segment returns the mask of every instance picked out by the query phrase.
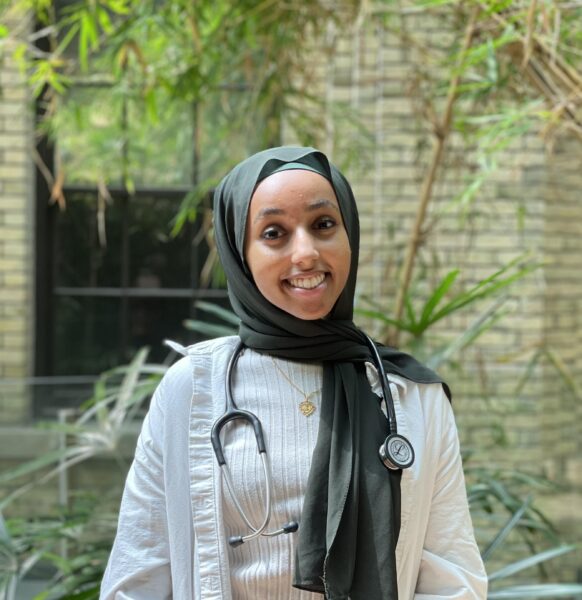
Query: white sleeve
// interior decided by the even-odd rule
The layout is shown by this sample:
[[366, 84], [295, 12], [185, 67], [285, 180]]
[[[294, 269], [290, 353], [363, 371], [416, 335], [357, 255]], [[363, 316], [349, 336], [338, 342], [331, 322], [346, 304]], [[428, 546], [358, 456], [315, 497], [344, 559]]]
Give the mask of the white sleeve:
[[457, 430], [451, 406], [446, 399], [443, 403], [443, 415], [444, 425], [440, 457], [434, 486], [427, 530], [421, 560], [414, 600], [435, 600], [439, 599], [462, 600], [484, 600], [487, 596], [487, 578], [479, 551], [475, 539], [468, 504]]
[[164, 389], [163, 380], [153, 397], [139, 437], [134, 460], [127, 477], [120, 510], [117, 534], [101, 586], [100, 600], [164, 600], [172, 597], [163, 461], [161, 448], [164, 432], [164, 415], [160, 405]]

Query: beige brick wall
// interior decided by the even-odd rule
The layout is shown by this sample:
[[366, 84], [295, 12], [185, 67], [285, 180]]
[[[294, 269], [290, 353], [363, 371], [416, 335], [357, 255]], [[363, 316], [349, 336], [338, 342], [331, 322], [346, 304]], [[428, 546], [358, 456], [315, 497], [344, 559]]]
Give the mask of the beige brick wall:
[[[557, 366], [548, 361], [545, 371], [544, 392], [546, 412], [543, 416], [542, 436], [540, 442], [546, 457], [543, 464], [552, 476], [566, 484], [560, 498], [550, 497], [545, 499], [549, 508], [572, 538], [582, 530], [580, 494], [582, 490], [582, 358], [580, 350], [582, 346], [582, 229], [582, 206], [580, 202], [582, 150], [580, 140], [561, 140], [549, 157], [545, 174], [531, 173], [531, 183], [543, 190], [546, 202], [544, 225], [544, 257], [546, 261], [543, 323], [545, 345], [567, 369], [567, 377], [560, 373]], [[566, 383], [570, 375], [578, 388], [573, 388]]]
[[30, 396], [26, 386], [16, 381], [32, 374], [34, 316], [33, 305], [34, 267], [34, 235], [33, 168], [31, 157], [33, 117], [29, 92], [23, 77], [16, 64], [10, 61], [10, 45], [0, 55], [0, 423], [26, 422], [29, 414]]
[[[510, 313], [458, 358], [458, 368], [445, 373], [455, 393], [454, 405], [464, 448], [474, 451], [474, 463], [493, 463], [551, 476], [564, 488], [551, 494], [538, 493], [537, 500], [570, 541], [582, 530], [582, 480], [579, 474], [582, 467], [582, 398], [576, 398], [547, 356], [542, 356], [528, 383], [519, 392], [516, 386], [538, 349], [547, 347], [557, 354], [582, 388], [582, 316], [582, 206], [580, 202], [582, 145], [578, 142], [558, 146], [550, 155], [538, 135], [529, 132], [497, 156], [499, 168], [490, 177], [461, 228], [457, 211], [440, 218], [418, 255], [418, 269], [426, 275], [418, 287], [419, 295], [453, 267], [462, 269], [461, 284], [469, 286], [528, 250], [544, 261], [544, 267], [512, 287], [505, 305]], [[346, 167], [360, 207], [362, 233], [359, 295], [368, 295], [392, 311], [396, 276], [417, 206], [421, 181], [429, 160], [431, 144], [429, 129], [414, 109], [415, 95], [410, 93], [413, 76], [410, 47], [382, 27], [370, 27], [340, 41], [336, 51], [329, 56], [324, 88], [319, 92], [329, 105], [344, 102], [372, 134], [374, 151], [358, 150], [361, 164]], [[454, 136], [434, 192], [429, 220], [463, 189], [468, 174], [464, 166], [474, 158]], [[321, 145], [341, 160], [362, 144], [353, 126], [336, 122], [323, 134]], [[444, 340], [460, 333], [492, 303], [486, 301], [443, 322], [435, 331]], [[435, 41], [442, 39], [433, 25], [415, 16], [405, 21], [409, 31]], [[578, 555], [562, 559], [563, 577], [575, 579]], [[362, 321], [369, 330], [377, 327], [375, 323]]]

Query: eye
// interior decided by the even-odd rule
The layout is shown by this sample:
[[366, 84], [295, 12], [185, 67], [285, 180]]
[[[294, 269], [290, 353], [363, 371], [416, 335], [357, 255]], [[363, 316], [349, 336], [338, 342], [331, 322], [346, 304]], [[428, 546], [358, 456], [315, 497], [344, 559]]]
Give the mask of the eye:
[[261, 238], [268, 241], [278, 240], [284, 233], [280, 227], [274, 226], [268, 226], [261, 234]]
[[333, 228], [337, 224], [336, 220], [330, 217], [323, 217], [319, 219], [318, 219], [315, 224], [315, 228], [321, 230], [325, 230]]

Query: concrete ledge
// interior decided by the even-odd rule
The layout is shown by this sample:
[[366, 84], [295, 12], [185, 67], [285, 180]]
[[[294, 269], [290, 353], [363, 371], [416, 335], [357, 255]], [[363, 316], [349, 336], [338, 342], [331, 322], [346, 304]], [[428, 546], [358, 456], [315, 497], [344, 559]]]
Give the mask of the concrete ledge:
[[[36, 458], [45, 453], [59, 448], [61, 432], [55, 430], [36, 427], [25, 427], [5, 426], [0, 428], [0, 461], [24, 461]], [[118, 444], [118, 450], [122, 457], [130, 458], [134, 455], [136, 441], [142, 424], [137, 423], [125, 427]], [[97, 458], [107, 458], [107, 453], [104, 453]]]

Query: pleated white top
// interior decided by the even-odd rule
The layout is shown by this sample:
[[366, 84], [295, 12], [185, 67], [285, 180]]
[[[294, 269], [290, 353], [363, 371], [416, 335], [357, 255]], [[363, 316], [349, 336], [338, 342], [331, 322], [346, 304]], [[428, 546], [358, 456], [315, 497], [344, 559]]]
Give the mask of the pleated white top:
[[[224, 376], [237, 338], [231, 337], [202, 343], [186, 349], [189, 356], [176, 363], [167, 373], [155, 393], [139, 439], [135, 457], [126, 482], [117, 535], [101, 588], [100, 600], [199, 600], [263, 599], [274, 600], [321, 600], [322, 596], [291, 588], [296, 534], [262, 539], [231, 550], [221, 534], [240, 535], [248, 531], [220, 482], [219, 470], [209, 440], [211, 426], [222, 411]], [[451, 407], [440, 385], [414, 383], [390, 376], [399, 432], [409, 438], [416, 452], [416, 462], [402, 474], [401, 532], [396, 550], [399, 596], [403, 600], [484, 600], [487, 596], [487, 579], [472, 530], [456, 427]], [[313, 397], [318, 410], [307, 418], [298, 409], [303, 397], [276, 369], [271, 358], [246, 350], [234, 377], [234, 398], [241, 408], [251, 409], [262, 420], [274, 477], [272, 523], [274, 529], [290, 520], [299, 520], [320, 418], [321, 392]], [[262, 520], [264, 481], [252, 431], [234, 425], [226, 435], [225, 448], [238, 496], [255, 524]], [[321, 387], [322, 366], [274, 359], [294, 383], [308, 394]], [[380, 392], [377, 374], [371, 365], [366, 371], [373, 391]]]
[[[268, 531], [276, 530], [289, 521], [299, 521], [313, 452], [316, 443], [320, 414], [322, 379], [322, 365], [301, 363], [268, 357], [246, 349], [239, 359], [233, 381], [233, 397], [239, 408], [251, 411], [259, 417], [263, 427], [269, 460], [273, 466], [272, 497], [272, 515]], [[232, 596], [234, 600], [266, 598], [296, 600], [321, 599], [323, 595], [299, 590], [292, 587], [296, 533], [271, 537], [263, 536], [235, 548], [229, 547], [229, 561], [231, 576]], [[253, 428], [238, 421], [227, 428], [224, 437], [224, 449], [238, 499], [251, 523], [258, 527], [264, 517], [266, 488], [261, 458], [257, 452]], [[227, 536], [250, 533], [225, 487], [224, 500], [224, 517]], [[307, 417], [301, 413], [299, 405], [306, 398], [275, 368], [275, 363], [306, 396], [316, 391], [310, 398], [316, 407], [314, 413]], [[237, 373], [244, 372], [244, 378], [237, 377]]]

